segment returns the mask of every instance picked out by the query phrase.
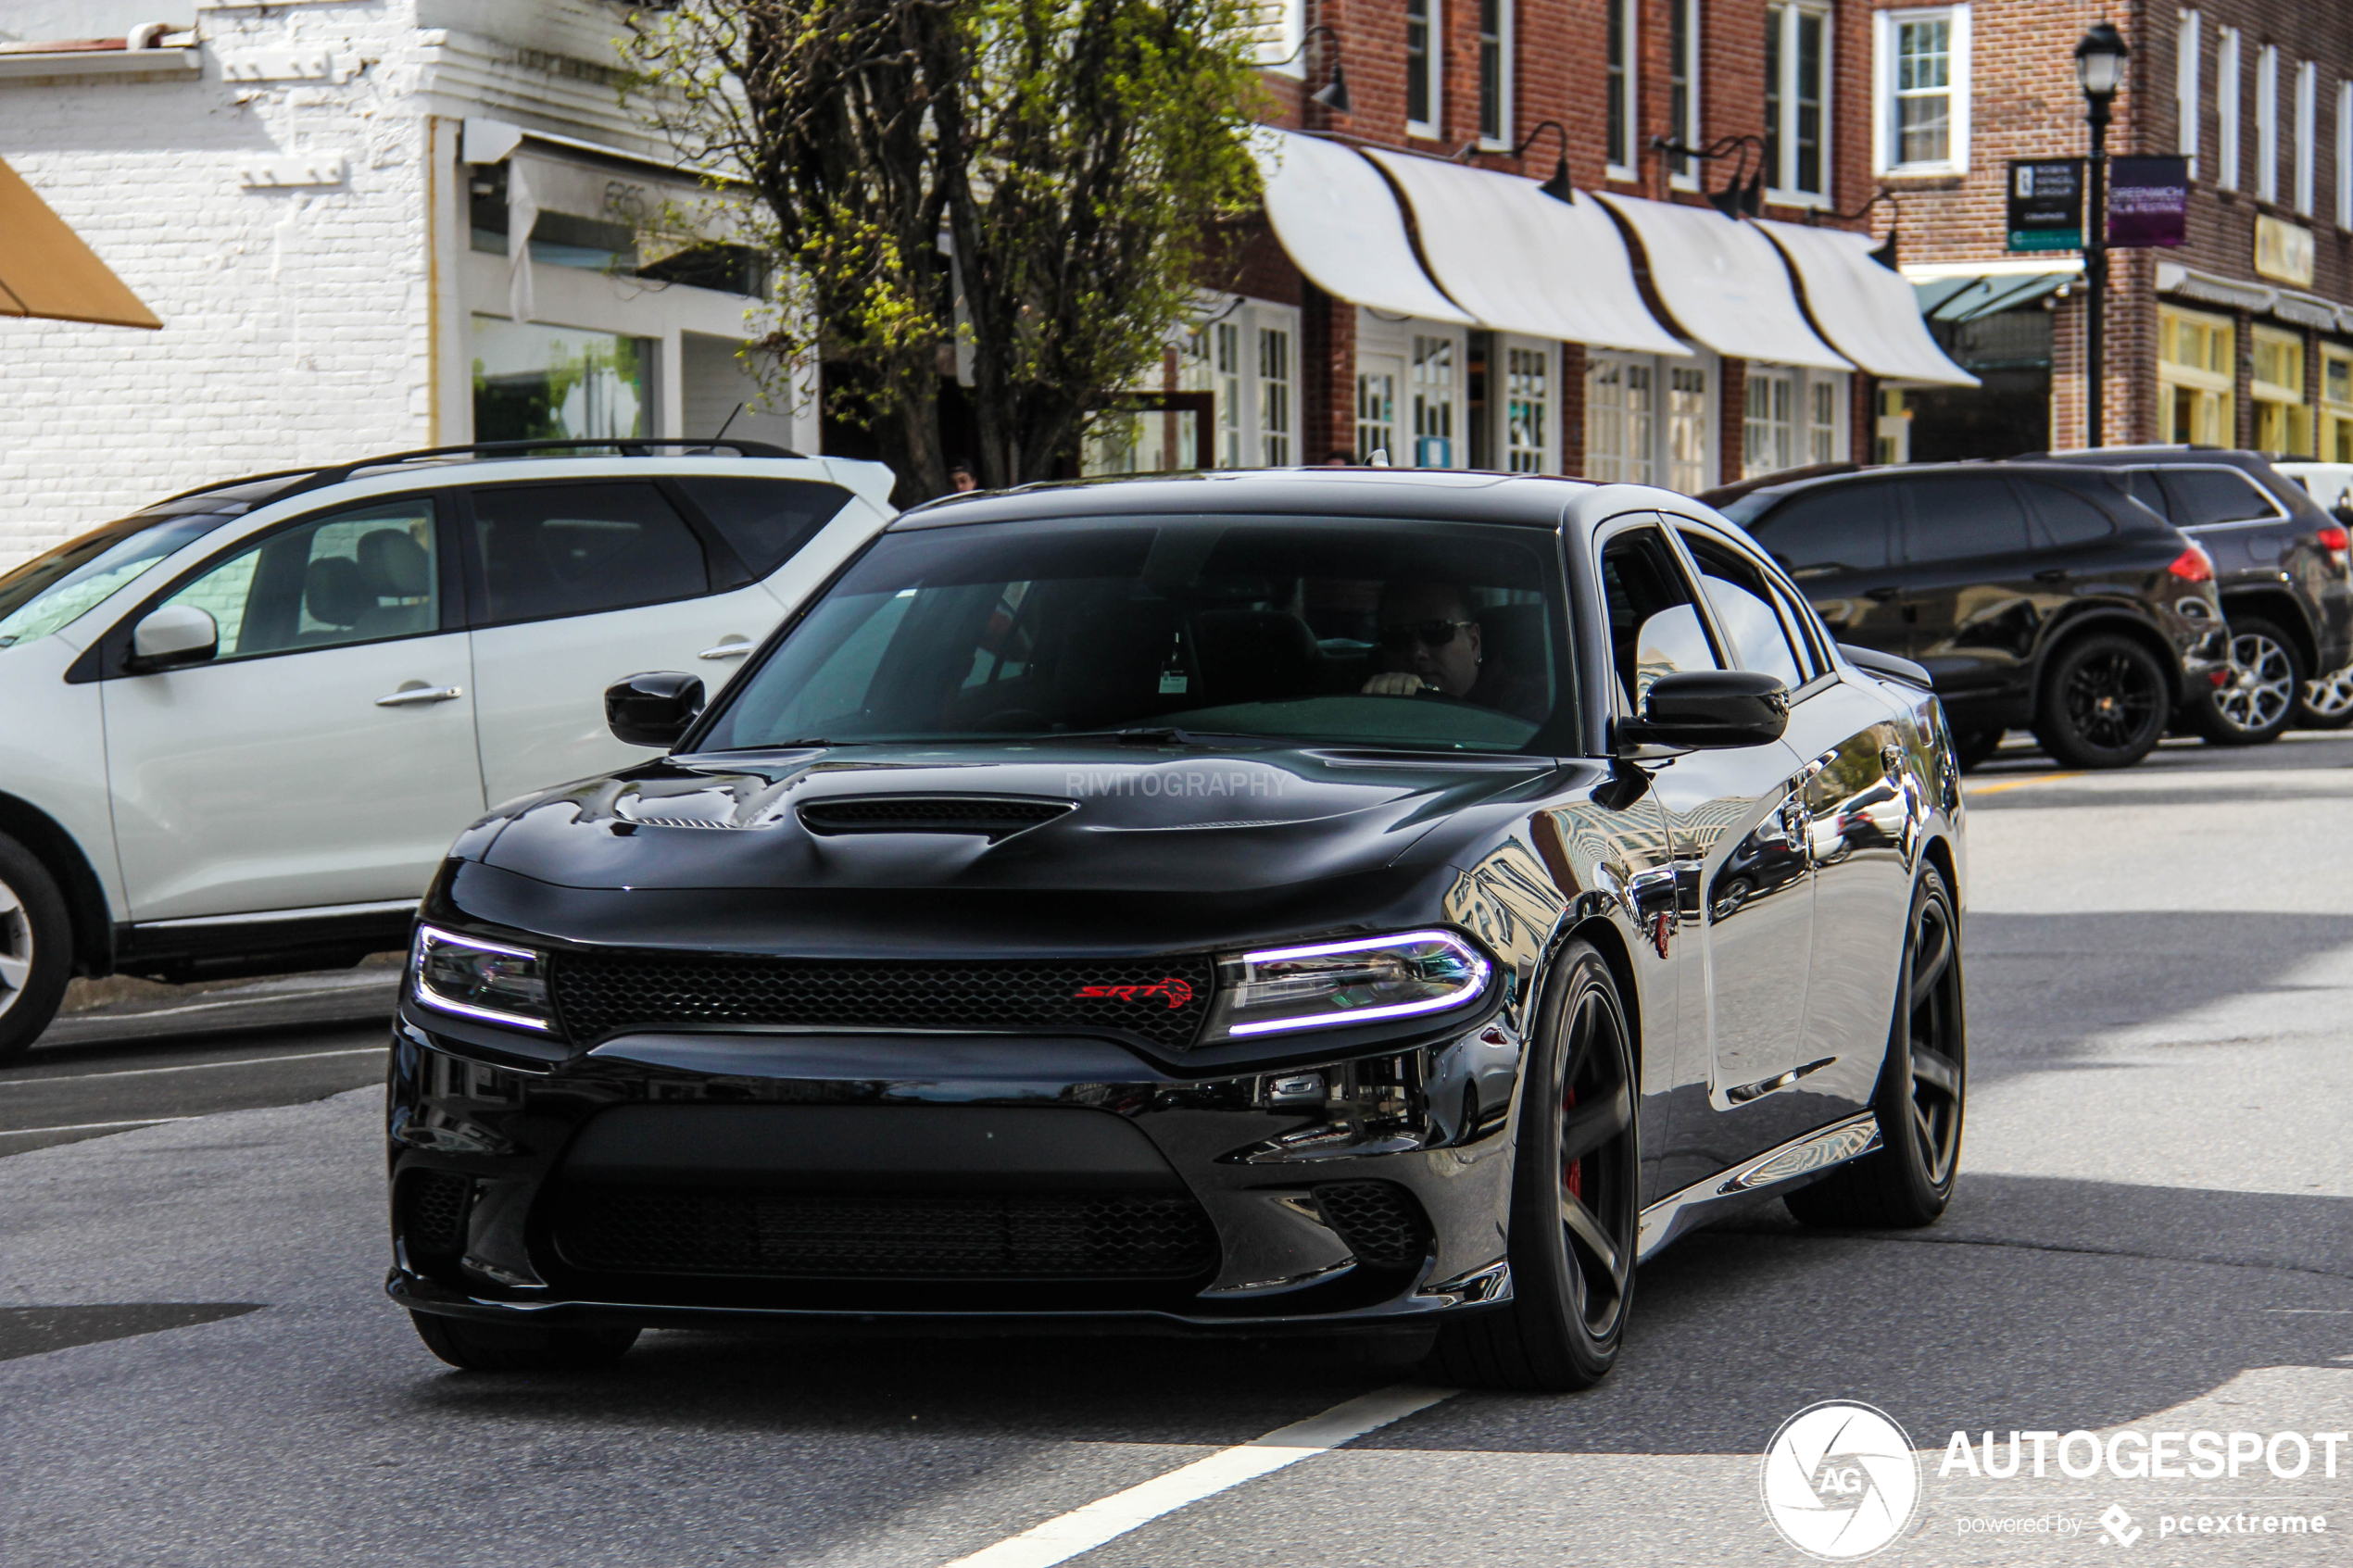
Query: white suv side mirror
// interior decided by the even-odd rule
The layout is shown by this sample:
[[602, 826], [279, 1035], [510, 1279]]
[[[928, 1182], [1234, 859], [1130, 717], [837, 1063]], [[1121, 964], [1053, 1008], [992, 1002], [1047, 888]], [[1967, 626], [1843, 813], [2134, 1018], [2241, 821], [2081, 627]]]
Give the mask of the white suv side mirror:
[[139, 621], [132, 633], [132, 667], [146, 671], [205, 661], [216, 656], [220, 633], [214, 619], [207, 610], [189, 605], [166, 605]]

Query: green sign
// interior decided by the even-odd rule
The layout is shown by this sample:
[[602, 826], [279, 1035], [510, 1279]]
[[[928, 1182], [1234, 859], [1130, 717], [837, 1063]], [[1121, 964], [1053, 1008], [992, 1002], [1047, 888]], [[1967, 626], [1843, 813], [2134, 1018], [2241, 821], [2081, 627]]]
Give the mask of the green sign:
[[2015, 253], [2082, 249], [2083, 242], [2082, 212], [2084, 202], [2085, 159], [2075, 157], [2053, 159], [2012, 159], [2007, 166], [2007, 249]]

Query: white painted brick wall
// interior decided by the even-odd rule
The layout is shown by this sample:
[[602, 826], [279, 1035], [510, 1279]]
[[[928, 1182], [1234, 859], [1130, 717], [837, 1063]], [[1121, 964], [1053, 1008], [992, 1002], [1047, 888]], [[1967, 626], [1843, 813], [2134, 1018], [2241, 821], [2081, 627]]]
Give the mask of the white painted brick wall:
[[[415, 97], [415, 0], [359, 4], [202, 11], [206, 62], [200, 82], [56, 78], [0, 81], [0, 153], [165, 323], [160, 332], [0, 319], [0, 568], [179, 488], [245, 473], [428, 443], [430, 416], [424, 122]], [[224, 81], [220, 58], [252, 51], [326, 49], [353, 59], [347, 82]], [[298, 163], [326, 152], [345, 157], [346, 178], [335, 186], [241, 187], [238, 169], [266, 157]]]

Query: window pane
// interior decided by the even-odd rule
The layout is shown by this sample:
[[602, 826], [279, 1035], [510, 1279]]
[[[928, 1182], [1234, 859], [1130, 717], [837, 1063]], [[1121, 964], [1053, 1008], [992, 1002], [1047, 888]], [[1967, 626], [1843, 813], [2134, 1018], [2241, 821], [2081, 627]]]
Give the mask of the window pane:
[[477, 316], [472, 318], [475, 439], [481, 441], [587, 438], [648, 435], [651, 406], [650, 368], [654, 358], [651, 340]]
[[1290, 363], [1290, 334], [1285, 330], [1264, 328], [1259, 329], [1259, 398], [1262, 443], [1261, 461], [1266, 466], [1287, 466], [1294, 460], [1291, 450]]
[[2014, 492], [2004, 480], [1969, 478], [1917, 483], [1910, 485], [1911, 517], [1907, 536], [1908, 558], [1917, 563], [2022, 552], [2029, 545], [2026, 517]]
[[837, 486], [815, 482], [705, 476], [682, 478], [676, 482], [757, 577], [767, 577], [806, 545], [848, 502], [849, 494]]
[[1652, 683], [1666, 674], [1719, 668], [1690, 593], [1687, 580], [1658, 530], [1642, 528], [1620, 534], [1604, 547], [1602, 574], [1609, 609], [1613, 660], [1627, 711], [1638, 713]]
[[499, 622], [585, 613], [693, 596], [709, 591], [708, 572], [699, 541], [651, 483], [610, 483], [489, 487], [473, 492], [477, 538], [489, 597], [488, 619]]
[[1890, 565], [1890, 523], [1895, 498], [1893, 484], [1838, 485], [1800, 495], [1746, 529], [1787, 571], [1818, 575], [1841, 569], [1873, 570]]
[[2111, 521], [2091, 500], [2060, 485], [2021, 481], [2035, 510], [2044, 542], [2057, 546], [2081, 545], [2109, 537], [2114, 531]]
[[2266, 518], [2276, 514], [2271, 499], [2240, 473], [2224, 470], [2183, 469], [2166, 472], [2163, 477], [2171, 499], [2171, 516], [2177, 526], [2193, 527], [2221, 522]]
[[211, 614], [220, 631], [220, 658], [228, 659], [373, 641], [435, 631], [440, 628], [439, 571], [434, 506], [429, 499], [411, 499], [325, 518], [278, 533], [189, 583], [167, 602], [203, 608]]
[[1432, 58], [1428, 18], [1428, 0], [1406, 0], [1406, 69], [1407, 119], [1412, 121], [1425, 123], [1430, 120], [1430, 83]]
[[1821, 128], [1824, 94], [1822, 47], [1824, 19], [1818, 13], [1800, 11], [1796, 19], [1797, 43], [1795, 64], [1796, 85], [1795, 168], [1791, 181], [1795, 191], [1818, 194], [1822, 190], [1821, 161]]
[[1734, 660], [1741, 668], [1774, 675], [1793, 690], [1805, 684], [1806, 661], [1792, 632], [1775, 608], [1775, 596], [1763, 573], [1735, 553], [1697, 533], [1686, 531], [1680, 535], [1704, 572], [1702, 583], [1719, 626], [1731, 642]]
[[1768, 184], [1779, 186], [1782, 181], [1782, 125], [1784, 115], [1783, 37], [1787, 23], [1787, 7], [1770, 5], [1766, 11], [1764, 84], [1766, 96], [1765, 144], [1761, 162]]
[[1612, 166], [1623, 167], [1629, 163], [1628, 142], [1628, 75], [1629, 53], [1627, 21], [1627, 0], [1605, 0], [1608, 12], [1606, 31], [1606, 101], [1605, 159]]

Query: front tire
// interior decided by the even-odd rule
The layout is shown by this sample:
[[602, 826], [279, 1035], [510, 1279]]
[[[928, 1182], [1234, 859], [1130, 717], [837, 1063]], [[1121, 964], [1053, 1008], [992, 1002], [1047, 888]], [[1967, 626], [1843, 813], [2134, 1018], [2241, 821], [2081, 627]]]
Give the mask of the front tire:
[[641, 1330], [634, 1326], [514, 1324], [479, 1322], [412, 1311], [411, 1321], [422, 1343], [440, 1360], [461, 1370], [490, 1372], [576, 1372], [601, 1369], [618, 1361], [635, 1342]]
[[70, 920], [64, 897], [44, 865], [14, 838], [0, 834], [0, 1064], [20, 1058], [52, 1022], [61, 1007], [71, 971], [72, 950]]
[[2309, 679], [2300, 692], [2291, 721], [2292, 728], [2334, 732], [2353, 724], [2353, 664], [2345, 668]]
[[1965, 1016], [1957, 911], [1942, 871], [1931, 862], [1925, 866], [1916, 885], [1886, 1058], [1873, 1103], [1882, 1138], [1882, 1148], [1783, 1198], [1786, 1207], [1801, 1223], [1820, 1227], [1879, 1229], [1918, 1228], [1935, 1223], [1950, 1201], [1958, 1171], [1966, 1088]]
[[1432, 1359], [1435, 1371], [1453, 1384], [1531, 1392], [1586, 1389], [1609, 1373], [1617, 1357], [1633, 1290], [1640, 1202], [1632, 1038], [1614, 978], [1597, 948], [1580, 939], [1567, 946], [1556, 963], [1556, 980], [1527, 1067], [1513, 1179], [1509, 1249], [1515, 1298], [1504, 1306], [1444, 1323]]
[[2230, 624], [2230, 680], [2197, 702], [2191, 714], [2197, 731], [2208, 744], [2231, 746], [2262, 745], [2275, 740], [2287, 729], [2307, 680], [2302, 659], [2285, 634], [2270, 621], [2243, 617]]
[[2139, 762], [2163, 737], [2171, 708], [2169, 676], [2155, 656], [2137, 640], [2121, 634], [2095, 633], [2059, 648], [2045, 673], [2034, 733], [2045, 750], [2063, 767], [2083, 770], [2120, 768]]

